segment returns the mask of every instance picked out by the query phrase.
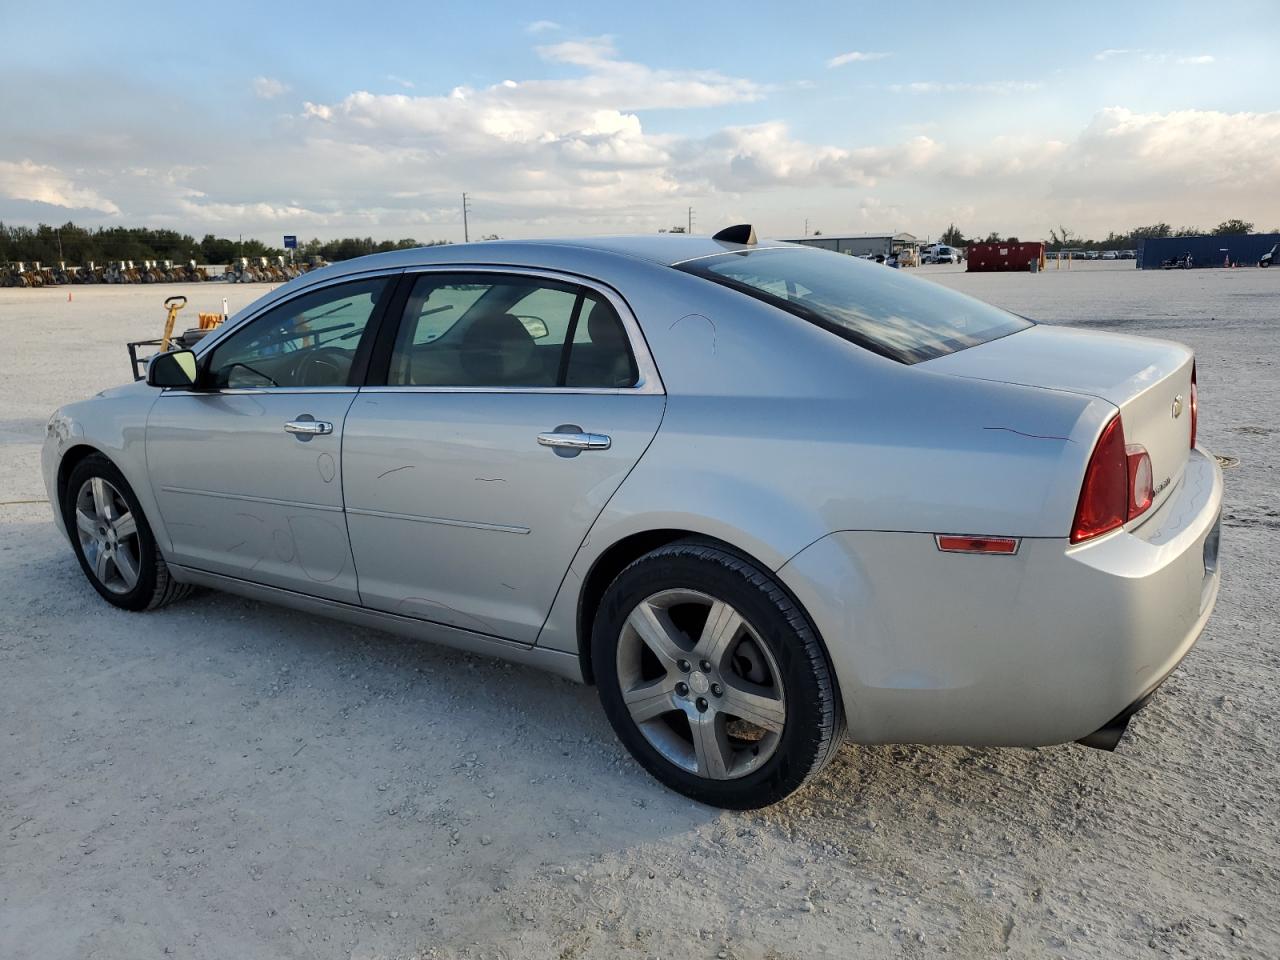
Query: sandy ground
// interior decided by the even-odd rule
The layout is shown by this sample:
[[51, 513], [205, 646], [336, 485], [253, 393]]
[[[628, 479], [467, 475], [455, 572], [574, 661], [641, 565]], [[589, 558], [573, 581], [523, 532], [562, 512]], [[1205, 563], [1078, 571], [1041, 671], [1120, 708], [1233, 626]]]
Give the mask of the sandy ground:
[[244, 305], [265, 287], [86, 287], [0, 292], [0, 958], [291, 957], [303, 958], [728, 957], [1146, 957], [1274, 957], [1280, 954], [1280, 776], [1280, 654], [1277, 650], [1280, 406], [1280, 271], [1137, 272], [1123, 262], [1031, 275], [966, 275], [951, 267], [922, 268], [919, 273], [1039, 319], [1178, 338], [1199, 352], [1203, 441], [1241, 463], [1228, 471], [1221, 601], [1203, 639], [1112, 755], [1073, 746], [1035, 750], [847, 746], [813, 788], [766, 812], [733, 815], [692, 804], [652, 782], [617, 745], [591, 691], [535, 673], [208, 592], [159, 613], [135, 616], [108, 608], [89, 588], [48, 518], [38, 472], [38, 442], [51, 409], [128, 377], [123, 341], [159, 332], [163, 296], [185, 291], [195, 310]]

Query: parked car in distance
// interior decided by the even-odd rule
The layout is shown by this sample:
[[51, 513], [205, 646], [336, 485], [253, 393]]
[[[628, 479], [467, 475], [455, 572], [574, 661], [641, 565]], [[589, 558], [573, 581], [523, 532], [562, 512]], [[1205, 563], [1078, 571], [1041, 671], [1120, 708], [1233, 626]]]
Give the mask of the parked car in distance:
[[49, 420], [41, 463], [54, 515], [91, 587], [112, 606], [142, 612], [204, 586], [523, 663], [593, 684], [620, 740], [661, 783], [707, 804], [750, 809], [782, 799], [819, 772], [844, 741], [1036, 746], [1075, 741], [1113, 749], [1131, 717], [1191, 649], [1217, 600], [1221, 471], [1196, 441], [1198, 409], [1194, 354], [1178, 343], [1037, 324], [933, 283], [832, 252], [767, 241], [739, 226], [710, 237], [654, 236], [439, 246], [373, 255], [312, 271], [268, 293], [194, 345], [154, 356], [144, 379], [59, 408]]
[[1259, 267], [1271, 267], [1275, 261], [1277, 250], [1280, 249], [1280, 244], [1272, 246], [1271, 250], [1262, 256], [1259, 261]]
[[1119, 253], [1113, 250], [1103, 251], [1101, 258], [1103, 260], [1113, 261], [1119, 259]]
[[1124, 250], [1119, 252], [1119, 258], [1127, 260], [1136, 260], [1137, 256], [1137, 250]]

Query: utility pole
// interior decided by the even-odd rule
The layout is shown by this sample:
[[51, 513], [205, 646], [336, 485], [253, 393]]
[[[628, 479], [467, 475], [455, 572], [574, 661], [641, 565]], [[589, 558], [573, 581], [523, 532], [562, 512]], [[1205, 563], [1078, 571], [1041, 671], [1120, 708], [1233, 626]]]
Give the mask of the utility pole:
[[803, 234], [806, 238], [809, 234], [809, 218], [806, 217], [804, 221], [804, 232]]
[[687, 233], [692, 235], [694, 220], [694, 210], [692, 206], [689, 206], [687, 211], [688, 219]]
[[464, 225], [464, 242], [469, 242], [469, 229], [468, 222], [469, 202], [467, 192], [462, 193], [462, 209]]

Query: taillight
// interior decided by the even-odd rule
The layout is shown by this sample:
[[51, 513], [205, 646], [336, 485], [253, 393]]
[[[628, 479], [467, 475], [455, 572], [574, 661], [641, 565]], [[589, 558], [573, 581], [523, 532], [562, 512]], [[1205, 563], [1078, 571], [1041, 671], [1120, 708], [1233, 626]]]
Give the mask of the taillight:
[[1198, 422], [1198, 405], [1196, 368], [1193, 362], [1193, 367], [1191, 376], [1190, 399], [1190, 446], [1193, 450], [1196, 446]]
[[1130, 482], [1122, 422], [1117, 414], [1104, 428], [1087, 465], [1069, 542], [1076, 543], [1098, 536], [1124, 524], [1128, 516]]
[[1143, 513], [1151, 506], [1154, 494], [1153, 475], [1151, 460], [1145, 448], [1137, 444], [1129, 444], [1125, 447], [1129, 482], [1129, 496], [1127, 519], [1131, 520]]
[[1126, 444], [1121, 416], [1116, 415], [1104, 428], [1087, 466], [1069, 542], [1078, 543], [1113, 530], [1145, 512], [1152, 504], [1154, 495], [1153, 474], [1150, 456], [1144, 447], [1138, 444]]

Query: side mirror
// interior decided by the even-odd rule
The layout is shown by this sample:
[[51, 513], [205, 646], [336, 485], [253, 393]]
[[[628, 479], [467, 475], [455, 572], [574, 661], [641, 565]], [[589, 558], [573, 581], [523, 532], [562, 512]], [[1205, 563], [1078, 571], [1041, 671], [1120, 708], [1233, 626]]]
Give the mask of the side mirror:
[[148, 367], [146, 380], [149, 386], [155, 387], [188, 389], [196, 385], [197, 377], [197, 364], [195, 354], [189, 350], [178, 350], [161, 353], [153, 357]]

